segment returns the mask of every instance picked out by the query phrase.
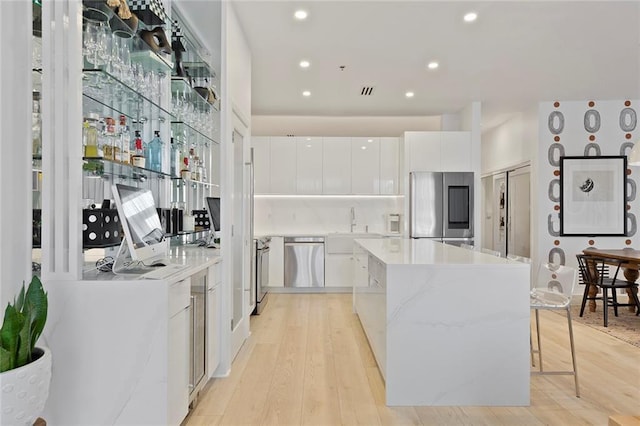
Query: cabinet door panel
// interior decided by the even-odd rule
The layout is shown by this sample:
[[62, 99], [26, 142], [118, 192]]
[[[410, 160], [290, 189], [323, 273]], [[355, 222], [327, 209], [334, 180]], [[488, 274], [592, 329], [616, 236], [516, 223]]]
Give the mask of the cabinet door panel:
[[352, 173], [352, 194], [379, 194], [380, 190], [379, 180], [380, 164], [380, 151], [379, 138], [368, 138], [352, 138], [351, 142], [352, 156], [352, 165], [351, 169]]
[[284, 287], [284, 241], [283, 237], [276, 237], [272, 236], [271, 239], [269, 257], [269, 287]]
[[398, 194], [399, 164], [399, 138], [389, 137], [380, 138], [380, 194], [387, 195], [394, 195]]
[[300, 137], [297, 142], [297, 194], [322, 194], [323, 168], [323, 142], [321, 137]]
[[405, 135], [405, 148], [406, 162], [409, 166], [409, 170], [406, 171], [407, 176], [410, 171], [443, 171], [441, 164], [441, 147], [440, 143], [441, 137], [441, 132], [407, 132]]
[[277, 194], [296, 194], [296, 172], [297, 168], [296, 163], [297, 159], [296, 150], [296, 146], [297, 138], [293, 137], [271, 137], [270, 163], [271, 169], [270, 192]]
[[168, 424], [180, 424], [186, 416], [188, 411], [189, 387], [189, 332], [190, 328], [189, 319], [189, 308], [185, 308], [169, 319], [168, 341], [169, 345], [168, 362], [168, 375], [167, 379], [168, 395], [168, 404], [167, 408]]
[[325, 258], [325, 287], [353, 287], [353, 267], [352, 255], [344, 254], [327, 254]]
[[220, 358], [220, 321], [219, 317], [220, 313], [218, 291], [218, 286], [210, 288], [207, 293], [207, 375], [209, 378], [213, 377], [213, 374], [218, 366]]
[[447, 171], [468, 171], [472, 170], [471, 149], [471, 139], [470, 132], [441, 132], [441, 162], [442, 170]]
[[270, 177], [271, 173], [270, 154], [270, 137], [252, 137], [252, 146], [254, 150], [254, 175], [255, 185], [254, 190], [256, 194], [265, 194], [270, 192]]
[[331, 195], [334, 194], [351, 194], [351, 145], [350, 138], [346, 137], [325, 137], [323, 140], [323, 193]]

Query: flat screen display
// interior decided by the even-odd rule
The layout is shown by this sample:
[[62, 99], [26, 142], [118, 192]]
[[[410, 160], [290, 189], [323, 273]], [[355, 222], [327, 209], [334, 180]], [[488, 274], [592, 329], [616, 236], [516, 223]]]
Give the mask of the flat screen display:
[[220, 197], [206, 197], [207, 210], [211, 219], [211, 226], [214, 231], [220, 231]]
[[120, 184], [115, 185], [118, 197], [120, 201], [122, 213], [124, 217], [122, 221], [124, 227], [128, 227], [130, 239], [135, 249], [159, 243], [163, 241], [164, 235], [153, 197], [150, 190], [128, 186]]
[[469, 227], [470, 214], [469, 203], [469, 186], [448, 186], [448, 224], [451, 229], [465, 229]]

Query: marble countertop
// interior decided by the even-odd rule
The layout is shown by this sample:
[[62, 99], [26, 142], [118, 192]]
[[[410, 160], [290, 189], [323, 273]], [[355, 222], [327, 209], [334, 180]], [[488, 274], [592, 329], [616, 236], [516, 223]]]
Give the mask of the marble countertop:
[[[170, 249], [169, 259], [171, 263], [179, 264], [189, 266], [178, 273], [171, 275], [169, 281], [178, 281], [222, 260], [219, 249], [215, 249], [193, 245], [182, 245], [178, 246], [172, 246]], [[134, 274], [126, 274], [116, 275], [111, 272], [101, 272], [95, 269], [95, 259], [85, 259], [85, 265], [83, 275], [83, 280], [96, 281], [125, 281], [136, 280], [138, 276]]]
[[458, 247], [427, 239], [393, 238], [382, 238], [380, 239], [356, 239], [355, 242], [387, 265], [445, 265], [449, 264], [462, 265], [488, 265], [505, 264], [524, 265], [523, 263], [471, 250]]

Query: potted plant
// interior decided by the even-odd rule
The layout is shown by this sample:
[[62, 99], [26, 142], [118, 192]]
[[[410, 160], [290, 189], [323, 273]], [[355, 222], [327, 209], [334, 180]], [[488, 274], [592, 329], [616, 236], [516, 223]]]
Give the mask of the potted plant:
[[47, 296], [38, 277], [34, 277], [25, 292], [24, 284], [13, 304], [9, 303], [6, 308], [3, 323], [0, 329], [0, 393], [2, 400], [0, 416], [0, 424], [5, 425], [27, 424], [32, 425], [43, 409], [48, 395], [51, 376], [51, 354], [48, 348], [35, 346], [44, 328], [47, 316], [48, 304]]

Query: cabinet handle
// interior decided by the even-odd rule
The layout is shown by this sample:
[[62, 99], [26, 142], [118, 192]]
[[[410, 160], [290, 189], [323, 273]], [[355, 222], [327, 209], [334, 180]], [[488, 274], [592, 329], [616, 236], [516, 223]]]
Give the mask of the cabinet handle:
[[195, 386], [195, 379], [193, 371], [195, 367], [196, 363], [196, 355], [195, 344], [196, 336], [197, 314], [197, 310], [195, 300], [195, 296], [190, 296], [191, 301], [192, 313], [192, 322], [191, 326], [192, 328], [191, 333], [193, 336], [193, 342], [191, 342], [192, 346], [191, 350], [192, 354], [191, 367], [189, 373], [189, 379], [190, 381], [189, 385], [189, 389], [193, 389]]

